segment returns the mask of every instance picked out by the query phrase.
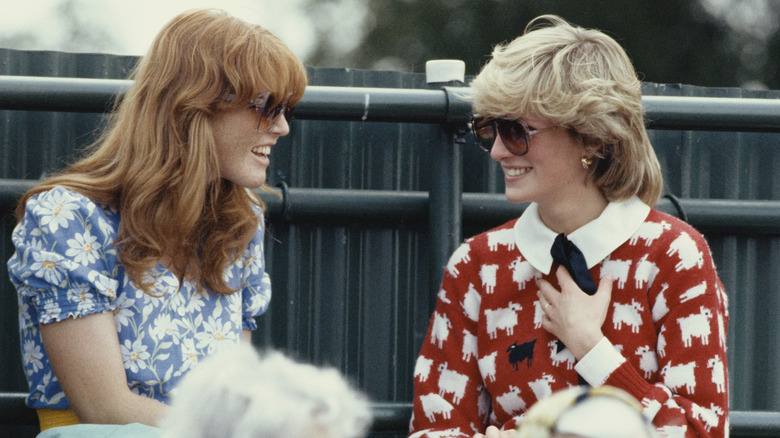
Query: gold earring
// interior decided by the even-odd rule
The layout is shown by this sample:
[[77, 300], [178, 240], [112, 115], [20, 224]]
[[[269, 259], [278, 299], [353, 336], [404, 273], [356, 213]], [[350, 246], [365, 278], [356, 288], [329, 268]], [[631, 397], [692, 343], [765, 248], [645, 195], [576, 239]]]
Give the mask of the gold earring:
[[592, 159], [589, 158], [585, 156], [584, 155], [581, 159], [581, 163], [583, 168], [586, 169], [588, 169], [593, 163]]

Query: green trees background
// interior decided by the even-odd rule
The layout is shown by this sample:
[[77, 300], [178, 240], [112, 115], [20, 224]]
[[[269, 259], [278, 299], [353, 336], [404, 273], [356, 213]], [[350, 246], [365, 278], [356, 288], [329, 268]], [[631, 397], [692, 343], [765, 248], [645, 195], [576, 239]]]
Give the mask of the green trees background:
[[[476, 74], [485, 62], [494, 44], [520, 36], [530, 19], [543, 14], [556, 14], [580, 26], [600, 29], [615, 38], [628, 52], [643, 80], [658, 83], [680, 83], [716, 87], [748, 87], [780, 89], [780, 1], [773, 0], [434, 0], [364, 0], [367, 7], [360, 43], [348, 53], [340, 53], [329, 44], [330, 27], [319, 27], [319, 46], [307, 61], [309, 65], [374, 69], [393, 69], [422, 72], [428, 59], [454, 58], [466, 61], [466, 74]], [[323, 7], [346, 0], [311, 0], [310, 13], [314, 18]]]

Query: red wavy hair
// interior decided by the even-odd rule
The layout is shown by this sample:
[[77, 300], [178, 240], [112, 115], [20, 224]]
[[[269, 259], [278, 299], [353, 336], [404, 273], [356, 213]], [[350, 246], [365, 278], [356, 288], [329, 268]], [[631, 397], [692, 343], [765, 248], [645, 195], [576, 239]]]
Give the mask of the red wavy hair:
[[117, 245], [121, 262], [131, 279], [150, 294], [152, 285], [142, 283], [142, 274], [167, 257], [173, 257], [173, 266], [219, 294], [235, 292], [223, 280], [223, 271], [241, 255], [256, 232], [260, 221], [252, 206], [264, 207], [261, 200], [250, 191], [220, 177], [211, 124], [212, 117], [219, 111], [244, 106], [255, 96], [267, 91], [279, 101], [287, 96], [291, 107], [300, 100], [307, 84], [306, 70], [300, 60], [274, 35], [260, 26], [247, 23], [218, 10], [209, 9], [186, 12], [174, 18], [158, 34], [146, 56], [142, 57], [131, 75], [134, 85], [124, 96], [118, 96], [104, 134], [88, 149], [88, 155], [57, 174], [42, 182], [23, 196], [16, 210], [17, 220], [23, 216], [26, 201], [32, 195], [59, 186], [82, 194], [95, 202], [118, 209], [121, 219]]

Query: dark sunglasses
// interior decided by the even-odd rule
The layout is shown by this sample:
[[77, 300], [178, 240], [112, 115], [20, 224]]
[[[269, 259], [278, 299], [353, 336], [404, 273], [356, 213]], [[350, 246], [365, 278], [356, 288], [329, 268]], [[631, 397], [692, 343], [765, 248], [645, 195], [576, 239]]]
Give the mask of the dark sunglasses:
[[270, 93], [265, 92], [250, 101], [250, 107], [254, 109], [258, 117], [258, 123], [256, 129], [257, 132], [267, 132], [271, 130], [275, 127], [283, 115], [289, 124], [293, 119], [295, 107], [289, 107], [287, 101], [277, 105], [268, 104], [271, 97]]
[[557, 128], [559, 126], [553, 126], [541, 129], [532, 129], [522, 120], [496, 118], [477, 117], [473, 117], [470, 124], [473, 133], [480, 148], [490, 153], [497, 136], [500, 136], [507, 150], [514, 155], [521, 156], [528, 152], [530, 140], [534, 135]]

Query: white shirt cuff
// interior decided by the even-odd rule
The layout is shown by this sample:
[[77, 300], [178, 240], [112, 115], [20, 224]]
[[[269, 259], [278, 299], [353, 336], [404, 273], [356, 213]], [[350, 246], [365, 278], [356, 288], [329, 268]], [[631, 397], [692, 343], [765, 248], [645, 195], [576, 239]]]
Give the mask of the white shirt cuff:
[[617, 351], [607, 338], [603, 337], [586, 355], [579, 360], [575, 366], [576, 372], [589, 384], [594, 387], [602, 386], [608, 378], [625, 360], [621, 353]]

